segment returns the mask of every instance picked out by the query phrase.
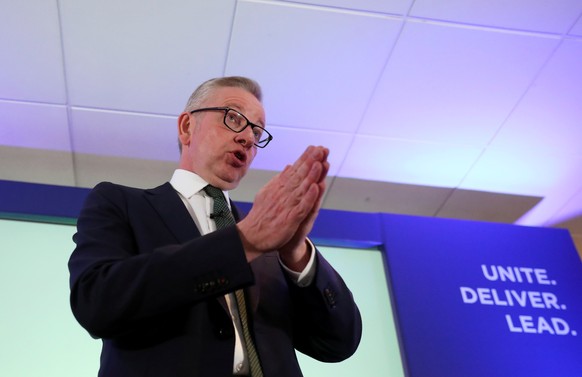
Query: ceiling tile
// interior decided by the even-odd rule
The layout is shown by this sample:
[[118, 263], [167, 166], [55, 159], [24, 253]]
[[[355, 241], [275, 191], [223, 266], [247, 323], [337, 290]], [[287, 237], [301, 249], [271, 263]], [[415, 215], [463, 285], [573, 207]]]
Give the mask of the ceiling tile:
[[320, 131], [316, 131], [274, 127], [270, 127], [269, 130], [274, 136], [273, 140], [265, 149], [259, 149], [252, 166], [253, 169], [281, 171], [287, 165], [295, 162], [309, 145], [321, 145], [330, 149], [330, 153], [328, 157], [330, 164], [330, 169], [328, 175], [332, 176], [336, 175], [352, 141], [352, 135]]
[[580, 208], [570, 208], [569, 198], [572, 198], [581, 187], [575, 186], [570, 186], [566, 183], [564, 184], [556, 185], [553, 189], [538, 205], [533, 208], [518, 220], [515, 223], [519, 225], [534, 226], [556, 226], [560, 227], [560, 221], [565, 221], [565, 219], [560, 219], [556, 217], [558, 213], [573, 213]]
[[534, 85], [524, 97], [493, 141], [492, 145], [497, 148], [501, 148], [518, 152], [524, 150], [535, 150], [538, 155], [555, 154], [566, 154], [582, 156], [580, 145], [582, 138], [582, 41], [574, 40], [565, 40], [541, 73]]
[[0, 101], [0, 145], [43, 149], [50, 150], [69, 151], [71, 150], [67, 116], [67, 111], [65, 106]]
[[410, 14], [413, 16], [473, 24], [524, 30], [554, 33], [560, 34], [566, 32], [582, 11], [582, 3], [577, 0], [544, 0], [540, 1], [522, 0], [507, 1], [503, 0], [450, 0], [444, 1], [422, 0], [416, 0]]
[[413, 142], [366, 136], [357, 136], [338, 174], [342, 177], [407, 184], [441, 187], [456, 187], [480, 154], [481, 149], [468, 146], [459, 146], [433, 143]]
[[287, 2], [294, 3], [309, 4], [325, 6], [329, 6], [335, 8], [342, 8], [346, 9], [376, 12], [388, 13], [401, 15], [406, 14], [411, 4], [411, 0], [393, 0], [389, 1], [369, 0], [316, 0], [292, 1], [284, 0]]
[[[582, 116], [578, 108], [582, 84], [580, 62], [582, 37], [581, 1], [464, 1], [430, 2], [417, 0], [404, 28], [403, 18], [413, 0], [314, 0], [298, 1], [240, 0], [140, 2], [136, 0], [91, 2], [30, 0], [5, 2], [0, 13], [0, 139], [0, 179], [89, 187], [104, 179], [140, 187], [152, 187], [168, 179], [178, 162], [175, 115], [180, 112], [193, 89], [205, 79], [226, 74], [242, 74], [257, 78], [264, 88], [269, 127], [276, 137], [274, 143], [261, 152], [233, 198], [251, 201], [257, 189], [287, 164], [293, 162], [310, 143], [329, 146], [331, 169], [324, 206], [339, 209], [432, 215], [449, 198], [439, 215], [488, 217], [481, 220], [495, 221], [509, 195], [545, 197], [516, 223], [526, 225], [562, 225], [579, 232], [580, 216]], [[476, 196], [450, 195], [451, 187], [477, 191]]]
[[400, 27], [400, 21], [390, 17], [335, 11], [324, 11], [318, 8], [272, 3], [240, 1], [237, 10], [226, 72], [230, 74], [241, 74], [255, 78], [263, 85], [265, 96], [264, 102], [269, 112], [268, 123], [275, 125], [349, 132], [355, 130]]
[[198, 84], [212, 77], [222, 75], [234, 9], [235, 0], [201, 1], [179, 1], [151, 2], [144, 6], [143, 2], [136, 0], [117, 1], [81, 2], [74, 0], [60, 0], [61, 7], [68, 85], [72, 104], [79, 106], [97, 107], [167, 114], [177, 114], [182, 110], [188, 97]]
[[360, 128], [359, 133], [406, 139], [471, 144], [484, 146], [488, 143], [559, 41], [555, 39], [534, 37], [521, 34], [492, 32], [481, 29], [450, 27], [439, 24], [413, 22], [406, 25], [386, 69]]
[[57, 2], [40, 0], [28, 0], [26, 1], [3, 1], [0, 13], [0, 50], [2, 54], [0, 65], [0, 98], [55, 103], [65, 103], [65, 88], [62, 64], [62, 53], [58, 19]]
[[558, 156], [541, 153], [534, 149], [519, 149], [507, 150], [488, 148], [474, 165], [461, 184], [459, 188], [474, 190], [547, 197], [553, 193], [556, 188], [567, 185], [577, 188], [581, 186], [580, 179], [580, 171], [582, 171], [582, 160], [564, 156]]
[[177, 164], [179, 157], [177, 134], [177, 121], [175, 117], [165, 116], [158, 116], [130, 113], [73, 108], [71, 112], [72, 124], [72, 142], [75, 153], [92, 154], [104, 156], [123, 157], [152, 160], [173, 161]]
[[566, 203], [549, 221], [556, 226], [568, 228], [572, 232], [582, 235], [582, 184], [579, 191], [574, 195]]
[[572, 28], [569, 33], [571, 35], [582, 36], [582, 17], [580, 17], [577, 22]]
[[337, 177], [328, 185], [328, 190], [323, 203], [323, 208], [351, 211], [379, 213], [392, 213], [425, 216], [434, 216], [450, 194], [451, 188], [432, 187], [363, 180]]
[[70, 152], [41, 149], [27, 148], [4, 146], [0, 146], [0, 179], [25, 182], [38, 183], [66, 186], [75, 186], [74, 172], [73, 167], [73, 159]]

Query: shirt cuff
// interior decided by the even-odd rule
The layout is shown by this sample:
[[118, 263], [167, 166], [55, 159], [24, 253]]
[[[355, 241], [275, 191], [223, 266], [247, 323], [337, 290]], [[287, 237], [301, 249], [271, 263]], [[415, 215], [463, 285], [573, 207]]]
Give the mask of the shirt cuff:
[[297, 286], [301, 287], [305, 287], [310, 285], [313, 281], [315, 276], [316, 270], [316, 259], [315, 257], [316, 251], [315, 247], [311, 241], [307, 238], [307, 249], [310, 254], [310, 258], [305, 268], [301, 272], [294, 271], [285, 266], [281, 259], [279, 257], [279, 262], [289, 277]]

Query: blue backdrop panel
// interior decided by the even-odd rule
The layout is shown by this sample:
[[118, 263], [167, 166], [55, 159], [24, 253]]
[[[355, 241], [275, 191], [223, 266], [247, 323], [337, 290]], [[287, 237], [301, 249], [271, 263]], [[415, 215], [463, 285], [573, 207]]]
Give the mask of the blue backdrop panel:
[[394, 215], [381, 215], [387, 261], [407, 371], [411, 377], [480, 377], [503, 376], [522, 377], [549, 376], [572, 377], [582, 376], [582, 265], [568, 232], [563, 230], [455, 220]]

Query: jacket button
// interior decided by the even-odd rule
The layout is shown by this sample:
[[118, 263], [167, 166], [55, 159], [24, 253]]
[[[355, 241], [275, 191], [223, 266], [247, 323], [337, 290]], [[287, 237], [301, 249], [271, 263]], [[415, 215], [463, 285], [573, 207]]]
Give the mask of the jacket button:
[[227, 338], [225, 329], [223, 328], [219, 328], [215, 330], [218, 338], [222, 340], [226, 339]]
[[324, 295], [328, 303], [328, 304], [331, 308], [335, 308], [336, 305], [335, 296], [334, 292], [331, 289], [327, 288], [325, 289], [324, 290]]
[[234, 335], [231, 330], [230, 331], [228, 327], [217, 327], [219, 328], [215, 328], [215, 333], [218, 338], [222, 340], [225, 340], [230, 338]]

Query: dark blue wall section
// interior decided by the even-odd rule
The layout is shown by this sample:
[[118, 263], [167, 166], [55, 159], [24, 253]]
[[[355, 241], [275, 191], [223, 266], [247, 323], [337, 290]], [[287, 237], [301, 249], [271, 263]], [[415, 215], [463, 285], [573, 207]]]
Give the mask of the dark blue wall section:
[[78, 215], [83, 202], [89, 190], [80, 188], [28, 183], [0, 180], [0, 217], [8, 218], [27, 219], [38, 221], [49, 220], [54, 219], [55, 222], [61, 222], [68, 223], [73, 222]]
[[[318, 245], [327, 246], [364, 248], [376, 248], [381, 246], [382, 242], [380, 220], [380, 214], [363, 213], [335, 210], [322, 209], [315, 224], [310, 236]], [[236, 205], [243, 213], [247, 213], [251, 208], [251, 203], [241, 203], [237, 202]]]
[[476, 377], [509, 376], [515, 377], [582, 376], [582, 265], [567, 230], [467, 221], [382, 214], [382, 225], [385, 236], [384, 245], [397, 318], [408, 371], [411, 377]]
[[[89, 189], [19, 182], [0, 180], [0, 217], [7, 218], [73, 224], [79, 213]], [[312, 232], [312, 237], [318, 244], [327, 246], [356, 247], [360, 248], [377, 247], [381, 244], [380, 219], [379, 215], [332, 210], [321, 210], [320, 214]], [[250, 210], [252, 204], [236, 202], [237, 206], [245, 213]]]

